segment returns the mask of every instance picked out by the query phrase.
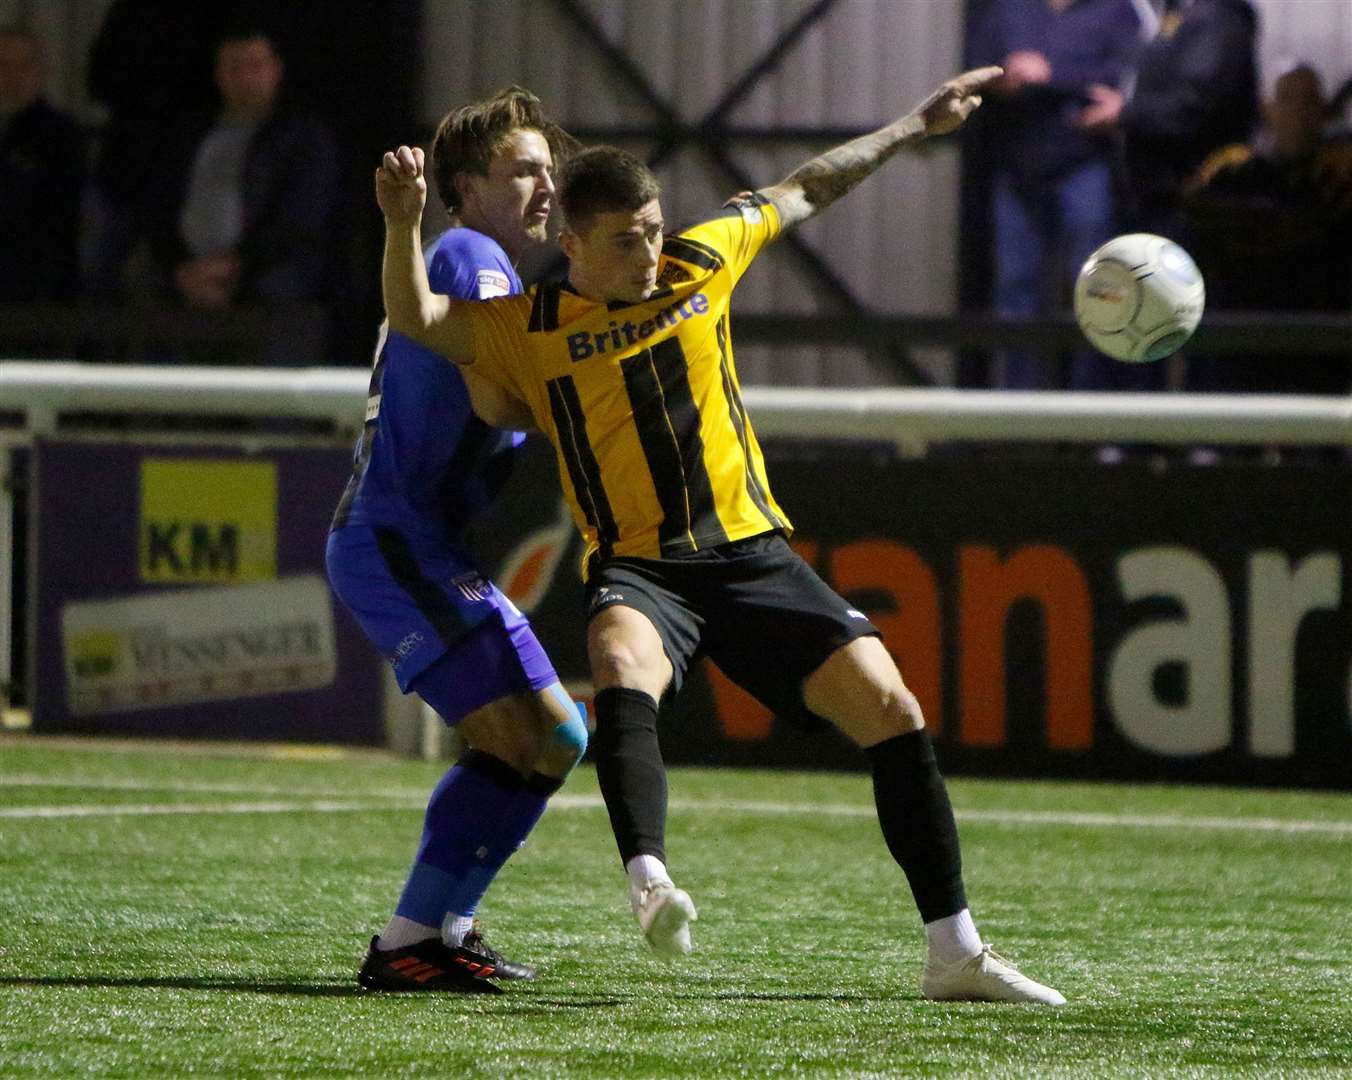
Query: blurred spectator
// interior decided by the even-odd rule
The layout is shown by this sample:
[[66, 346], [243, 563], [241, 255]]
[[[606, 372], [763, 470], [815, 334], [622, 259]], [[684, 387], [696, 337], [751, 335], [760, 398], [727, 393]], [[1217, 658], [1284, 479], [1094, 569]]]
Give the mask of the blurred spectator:
[[[1031, 316], [1066, 307], [1070, 282], [1091, 251], [1114, 234], [1117, 224], [1110, 132], [1122, 105], [1120, 85], [1140, 45], [1140, 22], [1131, 0], [994, 0], [976, 29], [972, 45], [972, 65], [1002, 64], [1006, 73], [994, 86], [987, 128], [993, 135], [998, 166], [993, 195], [996, 312], [1003, 316]], [[998, 384], [1015, 389], [1057, 388], [1062, 382], [1051, 359], [1007, 350], [999, 358]]]
[[85, 172], [83, 141], [74, 119], [50, 105], [43, 97], [44, 59], [42, 44], [34, 34], [19, 26], [0, 27], [0, 301], [24, 301], [71, 298], [77, 290], [79, 211]]
[[88, 56], [87, 90], [108, 111], [97, 146], [89, 194], [88, 235], [83, 258], [86, 288], [95, 293], [114, 294], [123, 291], [126, 267], [139, 241], [146, 239], [153, 210], [162, 191], [157, 181], [165, 166], [167, 118], [206, 115], [215, 107], [218, 95], [211, 76], [211, 53], [219, 37], [221, 17], [213, 4], [185, 4], [178, 0], [113, 0]]
[[[174, 295], [189, 306], [219, 310], [235, 304], [277, 304], [331, 300], [339, 246], [334, 220], [340, 201], [340, 179], [334, 135], [320, 120], [288, 103], [283, 93], [284, 65], [270, 36], [251, 28], [227, 34], [216, 48], [214, 73], [221, 103], [217, 113], [178, 141], [163, 170], [159, 209], [152, 227], [152, 246], [157, 264]], [[272, 358], [278, 362], [315, 363], [319, 357], [289, 356], [281, 346]]]
[[[1186, 205], [1197, 253], [1208, 274], [1208, 305], [1216, 310], [1278, 310], [1346, 313], [1352, 309], [1352, 136], [1329, 137], [1324, 129], [1328, 110], [1320, 77], [1312, 67], [1300, 64], [1278, 77], [1264, 109], [1265, 125], [1252, 143], [1229, 146], [1214, 153], [1203, 165], [1189, 189]], [[1334, 353], [1287, 358], [1247, 356], [1195, 358], [1189, 361], [1189, 389], [1258, 392], [1347, 393], [1352, 366], [1344, 349]]]
[[1180, 210], [1184, 185], [1210, 153], [1227, 144], [1248, 141], [1259, 115], [1255, 54], [1257, 17], [1249, 0], [1165, 0], [1158, 31], [1142, 52], [1132, 90], [1121, 115], [1132, 228], [1162, 234], [1187, 245]]
[[261, 31], [245, 30], [222, 39], [216, 49], [214, 73], [221, 106], [212, 121], [179, 144], [181, 168], [167, 178], [171, 196], [156, 226], [156, 248], [180, 297], [190, 305], [219, 308], [236, 301], [290, 301], [324, 298], [332, 271], [333, 216], [339, 184], [335, 143], [327, 126], [283, 101], [284, 64], [271, 39]]
[[1348, 77], [1339, 87], [1330, 98], [1327, 107], [1327, 120], [1332, 129], [1330, 134], [1352, 135], [1352, 126], [1347, 115], [1348, 106], [1352, 101], [1352, 77]]
[[[1127, 199], [1127, 230], [1160, 233], [1191, 249], [1181, 209], [1184, 185], [1207, 155], [1218, 147], [1249, 138], [1258, 112], [1254, 51], [1258, 20], [1248, 0], [1155, 0], [1161, 11], [1158, 29], [1142, 51], [1119, 121], [1123, 138]], [[1091, 354], [1076, 360], [1071, 379], [1072, 388], [1096, 390], [1163, 390], [1169, 369], [1165, 364], [1126, 365]]]

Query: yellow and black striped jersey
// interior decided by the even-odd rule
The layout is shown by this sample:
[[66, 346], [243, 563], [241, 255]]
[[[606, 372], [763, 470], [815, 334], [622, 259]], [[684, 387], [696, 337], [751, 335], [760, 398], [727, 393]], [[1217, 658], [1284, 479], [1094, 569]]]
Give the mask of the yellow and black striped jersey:
[[729, 330], [729, 302], [735, 285], [756, 255], [780, 230], [774, 206], [761, 201], [664, 238], [656, 292], [639, 304], [585, 299], [563, 284], [543, 284], [521, 295], [467, 305], [457, 310], [473, 321], [474, 372], [522, 400], [555, 446], [561, 483], [575, 521], [587, 541], [583, 574], [593, 553], [654, 558], [686, 553], [777, 529], [789, 533], [791, 524], [770, 493], [762, 454], [742, 403]]

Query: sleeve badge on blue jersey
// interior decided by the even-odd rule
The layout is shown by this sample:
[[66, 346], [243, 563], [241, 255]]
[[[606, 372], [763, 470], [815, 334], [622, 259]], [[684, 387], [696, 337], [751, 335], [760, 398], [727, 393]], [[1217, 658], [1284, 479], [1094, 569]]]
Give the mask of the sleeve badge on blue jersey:
[[478, 298], [482, 300], [508, 295], [511, 290], [511, 284], [509, 278], [504, 274], [498, 271], [489, 269], [479, 269], [477, 273], [477, 284]]
[[452, 583], [466, 600], [472, 602], [484, 602], [490, 599], [492, 588], [491, 584], [476, 572], [472, 571], [452, 578]]

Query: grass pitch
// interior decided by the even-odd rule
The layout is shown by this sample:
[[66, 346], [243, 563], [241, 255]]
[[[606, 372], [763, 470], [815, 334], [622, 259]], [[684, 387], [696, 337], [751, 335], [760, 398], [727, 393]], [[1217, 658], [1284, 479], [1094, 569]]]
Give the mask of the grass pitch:
[[977, 925], [1001, 953], [1069, 997], [1064, 1009], [924, 1003], [917, 990], [923, 940], [904, 880], [884, 850], [866, 776], [673, 770], [669, 842], [674, 874], [700, 907], [694, 956], [668, 966], [649, 957], [634, 925], [592, 769], [580, 768], [528, 843], [493, 886], [482, 912], [491, 938], [505, 953], [539, 964], [542, 978], [496, 997], [366, 995], [354, 985], [358, 958], [392, 906], [418, 834], [422, 805], [441, 767], [378, 755], [277, 749], [99, 745], [0, 738], [0, 1076], [439, 1076], [446, 1077], [1335, 1076], [1352, 1074], [1352, 796], [1143, 786], [951, 780]]

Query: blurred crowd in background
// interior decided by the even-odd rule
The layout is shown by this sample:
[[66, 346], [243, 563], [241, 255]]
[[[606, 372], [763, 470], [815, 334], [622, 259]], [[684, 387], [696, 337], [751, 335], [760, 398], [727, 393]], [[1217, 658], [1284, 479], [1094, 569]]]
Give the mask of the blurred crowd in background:
[[[24, 26], [0, 27], [0, 303], [69, 302], [196, 313], [272, 313], [261, 353], [243, 356], [236, 341], [211, 336], [115, 359], [286, 365], [365, 363], [378, 311], [378, 251], [358, 222], [370, 223], [369, 168], [379, 143], [408, 133], [381, 129], [374, 139], [324, 118], [292, 93], [285, 37], [263, 17], [227, 19], [209, 6], [115, 0], [87, 58], [88, 91], [107, 111], [101, 130], [90, 132], [44, 99], [44, 41]], [[1352, 82], [1329, 88], [1312, 66], [1292, 62], [1260, 84], [1254, 50], [1261, 27], [1248, 0], [986, 0], [973, 6], [970, 64], [1002, 63], [1007, 73], [966, 136], [965, 153], [978, 164], [989, 223], [989, 308], [1010, 318], [1065, 313], [1074, 273], [1097, 244], [1122, 231], [1154, 231], [1183, 243], [1206, 270], [1209, 311], [1352, 312], [1352, 132], [1343, 118]], [[972, 384], [1024, 389], [1164, 389], [1170, 366], [1114, 364], [1087, 349], [1055, 359], [1006, 349], [982, 361]], [[1279, 364], [1263, 357], [1197, 358], [1186, 365], [1186, 389], [1346, 393], [1352, 364], [1338, 352]], [[0, 351], [39, 356], [40, 345], [0, 331]]]
[[[0, 298], [10, 301], [65, 300], [81, 296], [214, 310], [247, 305], [332, 304], [341, 297], [339, 228], [342, 182], [335, 135], [324, 122], [295, 104], [285, 92], [285, 67], [276, 42], [263, 25], [218, 26], [191, 4], [180, 6], [175, 24], [148, 23], [131, 7], [114, 5], [92, 51], [88, 71], [90, 91], [107, 108], [107, 123], [90, 149], [75, 121], [43, 100], [43, 42], [19, 26], [0, 29], [0, 200], [4, 213], [0, 251]], [[292, 363], [281, 340], [275, 362]]]
[[[991, 179], [992, 307], [1000, 316], [1025, 317], [1065, 311], [1075, 273], [1095, 247], [1121, 232], [1157, 232], [1185, 246], [1205, 270], [1209, 311], [1352, 312], [1352, 134], [1342, 115], [1352, 80], [1331, 91], [1311, 65], [1291, 61], [1273, 75], [1262, 93], [1257, 68], [1258, 18], [1247, 0], [988, 0], [968, 42], [972, 63], [1004, 65], [1005, 72], [975, 131]], [[1204, 391], [1347, 393], [1352, 365], [1345, 351], [1280, 360], [1261, 356], [1196, 357], [1183, 368], [1185, 389]], [[1174, 364], [1121, 365], [1087, 347], [1061, 362], [1007, 350], [993, 358], [984, 381], [1016, 389], [1164, 390]]]
[[416, 129], [408, 86], [379, 69], [379, 57], [408, 53], [409, 42], [385, 40], [394, 17], [363, 31], [347, 5], [300, 0], [283, 7], [257, 2], [203, 5], [163, 0], [113, 0], [84, 60], [86, 89], [105, 117], [92, 131], [46, 101], [47, 43], [25, 24], [0, 25], [0, 306], [0, 353], [116, 361], [279, 365], [367, 364], [380, 309], [377, 274], [379, 250], [369, 189], [370, 164], [388, 139], [411, 139]]

